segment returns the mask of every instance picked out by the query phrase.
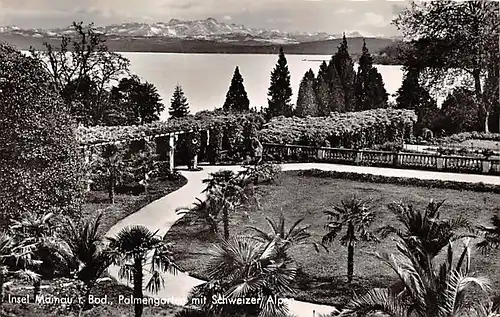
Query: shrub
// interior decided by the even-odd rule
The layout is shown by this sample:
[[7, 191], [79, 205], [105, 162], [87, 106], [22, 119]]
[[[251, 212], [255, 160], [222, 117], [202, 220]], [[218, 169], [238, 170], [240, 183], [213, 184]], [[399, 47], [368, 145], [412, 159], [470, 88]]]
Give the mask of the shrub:
[[333, 113], [328, 117], [288, 118], [280, 117], [265, 125], [259, 133], [262, 143], [295, 144], [316, 146], [324, 144], [326, 139], [334, 147], [357, 148], [369, 147], [387, 142], [401, 142], [411, 139], [413, 132], [413, 126], [416, 121], [416, 116], [413, 110], [383, 109], [376, 109], [358, 112]]
[[251, 166], [247, 166], [245, 171], [243, 173], [251, 180], [252, 180], [255, 185], [265, 183], [270, 183], [278, 179], [282, 172], [282, 166], [278, 164], [266, 163], [261, 165]]
[[83, 184], [80, 180], [82, 175], [81, 164], [77, 149], [77, 142], [69, 112], [51, 83], [51, 78], [39, 61], [26, 56], [6, 45], [0, 45], [0, 187], [2, 191], [0, 196], [0, 221], [3, 225], [11, 219], [28, 212], [40, 215], [47, 212], [52, 212], [72, 216], [78, 216]]

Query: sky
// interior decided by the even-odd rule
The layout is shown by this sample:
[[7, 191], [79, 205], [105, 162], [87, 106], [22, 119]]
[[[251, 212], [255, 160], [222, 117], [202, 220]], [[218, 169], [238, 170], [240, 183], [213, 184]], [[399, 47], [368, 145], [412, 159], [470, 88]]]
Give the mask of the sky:
[[264, 28], [288, 31], [325, 32], [334, 34], [357, 31], [364, 35], [381, 35], [390, 36], [399, 35], [397, 29], [390, 24], [394, 16], [408, 4], [406, 0], [317, 0], [0, 0], [0, 25], [15, 25], [22, 28], [53, 28], [69, 26], [72, 21], [95, 22], [97, 26], [128, 22], [166, 22], [173, 18], [184, 20], [197, 20], [211, 17], [227, 23], [241, 24], [253, 28]]

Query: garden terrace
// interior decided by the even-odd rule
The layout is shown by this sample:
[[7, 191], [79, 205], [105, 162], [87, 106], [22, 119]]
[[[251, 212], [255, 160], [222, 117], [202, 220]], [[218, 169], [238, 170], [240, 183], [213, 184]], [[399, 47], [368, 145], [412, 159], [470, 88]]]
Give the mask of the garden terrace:
[[397, 151], [382, 151], [338, 148], [320, 147], [297, 145], [269, 144], [264, 142], [264, 147], [263, 160], [270, 162], [319, 162], [343, 164], [399, 168], [413, 169], [432, 170], [451, 172], [500, 175], [500, 160], [485, 157], [462, 156], [419, 153], [408, 153]]
[[[393, 202], [404, 201], [413, 204], [417, 209], [425, 208], [430, 199], [446, 200], [441, 210], [441, 219], [454, 219], [460, 216], [470, 220], [472, 225], [487, 225], [493, 212], [500, 202], [500, 195], [490, 192], [478, 192], [464, 189], [471, 184], [464, 184], [460, 190], [434, 187], [429, 185], [434, 181], [427, 181], [425, 186], [402, 185], [398, 180], [377, 175], [377, 183], [357, 178], [361, 181], [341, 179], [337, 174], [327, 172], [287, 171], [274, 183], [260, 184], [255, 187], [256, 200], [232, 214], [230, 231], [233, 236], [251, 234], [247, 226], [253, 226], [270, 233], [267, 217], [276, 222], [282, 212], [288, 227], [298, 220], [304, 218], [302, 226], [310, 226], [308, 230], [311, 235], [310, 242], [319, 242], [327, 232], [325, 226], [327, 219], [324, 211], [340, 205], [342, 200], [354, 194], [369, 200], [376, 214], [376, 219], [370, 231], [374, 232], [386, 225], [401, 227], [394, 214], [388, 210], [387, 205]], [[337, 239], [330, 247], [330, 252], [316, 252], [311, 244], [298, 245], [290, 250], [290, 255], [300, 268], [300, 273], [298, 277], [299, 291], [295, 299], [334, 305], [341, 309], [352, 297], [354, 293], [361, 295], [373, 288], [390, 286], [397, 281], [397, 277], [388, 267], [379, 264], [369, 252], [381, 252], [396, 253], [396, 247], [392, 238], [381, 239], [380, 243], [361, 243], [354, 256], [354, 279], [351, 285], [345, 282], [347, 250]], [[197, 222], [193, 224], [192, 219], [182, 219], [172, 226], [167, 235], [167, 240], [175, 245], [176, 261], [192, 275], [202, 278], [207, 278], [205, 268], [210, 256], [206, 251], [212, 244], [217, 242], [218, 236], [211, 233], [205, 224]], [[486, 276], [491, 279], [494, 292], [498, 294], [500, 283], [500, 271], [497, 253], [485, 257], [479, 254], [472, 258], [471, 267], [475, 268], [478, 276]], [[471, 296], [480, 296], [476, 293]]]
[[294, 117], [290, 118], [280, 117], [269, 122], [259, 133], [261, 142], [266, 143], [324, 146], [326, 141], [333, 147], [356, 148], [365, 148], [388, 142], [403, 142], [413, 138], [413, 127], [417, 119], [413, 110], [386, 109], [375, 109], [359, 112], [333, 113], [328, 117], [310, 117], [302, 118]]

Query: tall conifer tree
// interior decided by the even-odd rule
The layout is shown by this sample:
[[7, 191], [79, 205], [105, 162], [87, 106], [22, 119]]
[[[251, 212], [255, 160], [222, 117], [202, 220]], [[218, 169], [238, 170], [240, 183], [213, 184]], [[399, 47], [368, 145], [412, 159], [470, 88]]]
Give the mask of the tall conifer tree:
[[183, 91], [181, 86], [180, 85], [176, 85], [173, 95], [171, 99], [171, 106], [169, 110], [169, 115], [174, 118], [177, 118], [187, 116], [189, 113], [189, 105]]
[[318, 104], [316, 99], [316, 95], [314, 90], [315, 80], [315, 76], [312, 70], [310, 68], [305, 74], [301, 82], [299, 89], [295, 114], [300, 117], [311, 116], [319, 116]]
[[289, 118], [293, 113], [293, 106], [291, 102], [292, 91], [290, 81], [290, 73], [288, 67], [286, 58], [282, 46], [280, 50], [277, 64], [271, 73], [270, 84], [268, 92], [268, 105], [267, 114], [269, 117], [273, 117], [283, 115]]
[[382, 77], [378, 70], [373, 65], [373, 59], [366, 46], [365, 40], [363, 44], [362, 54], [359, 60], [358, 72], [356, 78], [355, 86], [354, 90], [356, 99], [356, 107], [352, 110], [360, 111], [378, 108], [385, 108], [387, 105], [388, 95], [385, 89]]
[[344, 101], [345, 111], [353, 111], [355, 106], [355, 102], [354, 85], [356, 74], [354, 68], [354, 64], [349, 54], [348, 49], [348, 45], [347, 40], [344, 33], [342, 44], [338, 47], [338, 52], [334, 56], [334, 64], [336, 69], [339, 76], [340, 83], [343, 89], [344, 97]]
[[236, 66], [232, 80], [228, 91], [226, 95], [226, 99], [224, 104], [223, 109], [227, 111], [249, 111], [249, 101], [243, 82], [244, 81], [240, 73], [238, 65]]

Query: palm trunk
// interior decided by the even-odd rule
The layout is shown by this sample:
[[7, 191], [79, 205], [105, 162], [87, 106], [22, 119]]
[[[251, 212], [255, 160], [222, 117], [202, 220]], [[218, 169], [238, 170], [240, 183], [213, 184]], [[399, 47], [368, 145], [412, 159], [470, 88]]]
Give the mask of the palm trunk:
[[141, 317], [143, 312], [143, 305], [142, 301], [143, 297], [143, 276], [142, 263], [142, 259], [136, 257], [134, 264], [134, 283], [133, 281], [134, 286], [133, 290], [134, 306], [135, 317]]
[[348, 235], [350, 236], [348, 244], [348, 260], [347, 267], [348, 283], [351, 283], [353, 279], [354, 263], [354, 225], [351, 223], [349, 223], [348, 230]]
[[111, 205], [115, 203], [115, 177], [113, 176], [111, 176], [109, 180], [108, 194]]
[[4, 300], [4, 283], [5, 281], [2, 275], [0, 278], [0, 305], [2, 305]]
[[40, 282], [40, 280], [36, 280], [38, 281], [34, 282], [33, 287], [34, 285], [34, 289], [33, 296], [34, 294], [34, 299], [35, 301], [37, 297], [40, 293], [41, 280]]
[[353, 279], [354, 261], [354, 246], [352, 242], [349, 242], [348, 249], [348, 268], [347, 266], [348, 273], [347, 271], [348, 277], [348, 283], [351, 283]]
[[229, 230], [229, 215], [228, 206], [225, 206], [223, 209], [223, 217], [224, 235], [224, 239], [227, 240], [228, 240], [230, 235]]
[[92, 285], [85, 285], [86, 289], [84, 295], [85, 301], [82, 310], [87, 310], [91, 308], [91, 306], [89, 302], [90, 298], [90, 294], [92, 289]]

